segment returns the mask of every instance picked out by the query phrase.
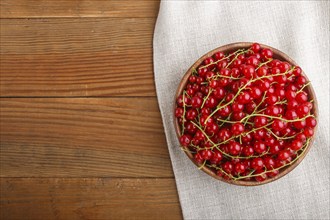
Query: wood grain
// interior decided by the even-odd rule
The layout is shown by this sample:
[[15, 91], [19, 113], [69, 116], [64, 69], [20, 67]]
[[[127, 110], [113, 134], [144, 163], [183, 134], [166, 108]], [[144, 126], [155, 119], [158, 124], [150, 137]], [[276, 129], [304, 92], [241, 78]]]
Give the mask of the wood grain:
[[181, 211], [157, 103], [153, 77], [152, 54], [152, 37], [159, 5], [159, 0], [16, 0], [0, 0], [0, 98], [0, 203], [0, 219], [182, 219]]
[[155, 96], [155, 90], [153, 78], [152, 55], [152, 32], [154, 25], [154, 19], [94, 19], [34, 19], [30, 20], [14, 19], [2, 19], [1, 26], [1, 64], [0, 87], [1, 96], [54, 96], [58, 97], [71, 96]]
[[1, 98], [1, 119], [0, 126], [1, 152], [0, 156], [1, 172], [1, 177], [173, 177], [169, 156], [157, 103], [156, 98], [31, 98], [15, 99]]
[[[152, 56], [151, 51], [147, 49], [116, 53], [109, 52], [82, 53], [69, 55], [52, 54], [44, 55], [1, 55], [0, 66], [1, 64], [0, 87], [0, 92], [3, 97], [17, 96], [24, 97], [38, 96], [45, 97], [67, 97], [82, 96], [86, 97], [97, 96], [156, 96], [152, 68]], [[125, 57], [125, 62], [131, 63], [128, 66], [122, 65], [123, 57]], [[20, 64], [16, 65], [19, 59]]]
[[159, 4], [159, 0], [92, 0], [86, 1], [78, 0], [59, 0], [55, 1], [51, 0], [1, 0], [0, 4], [1, 10], [1, 18], [21, 18], [66, 17], [138, 17], [156, 17], [157, 15]]
[[[1, 19], [1, 54], [49, 54], [60, 53], [71, 54], [81, 52], [90, 52], [111, 51], [115, 53], [119, 51], [127, 51], [134, 49], [152, 48], [152, 40], [155, 18], [68, 18], [46, 19]], [[124, 65], [125, 57], [122, 57]]]
[[181, 212], [178, 200], [175, 184], [172, 179], [136, 179], [86, 178], [46, 178], [42, 179], [32, 178], [1, 178], [1, 219], [106, 219], [181, 219]]

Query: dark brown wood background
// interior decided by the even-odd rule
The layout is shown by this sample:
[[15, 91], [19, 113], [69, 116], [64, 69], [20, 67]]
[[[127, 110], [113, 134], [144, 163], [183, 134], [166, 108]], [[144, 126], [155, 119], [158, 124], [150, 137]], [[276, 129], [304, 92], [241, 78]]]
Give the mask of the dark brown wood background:
[[181, 211], [159, 111], [156, 98], [153, 74], [152, 45], [153, 32], [159, 7], [159, 0], [1, 0], [1, 110], [1, 159], [1, 219], [182, 219]]

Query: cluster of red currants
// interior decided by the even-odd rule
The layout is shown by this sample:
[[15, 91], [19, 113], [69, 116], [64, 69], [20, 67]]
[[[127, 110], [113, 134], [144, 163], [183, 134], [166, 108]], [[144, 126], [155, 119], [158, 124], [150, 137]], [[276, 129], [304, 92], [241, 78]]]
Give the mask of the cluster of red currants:
[[307, 91], [309, 84], [303, 75], [300, 67], [291, 65], [287, 62], [273, 58], [273, 51], [267, 48], [261, 48], [260, 44], [254, 42], [249, 49], [240, 49], [228, 54], [217, 52], [211, 57], [206, 58], [198, 68], [193, 70], [183, 91], [177, 99], [177, 104], [175, 112], [181, 131], [180, 143], [183, 149], [192, 153], [196, 162], [202, 167], [207, 166], [223, 179], [232, 180], [263, 181], [279, 174], [283, 168], [295, 162], [306, 148], [312, 136], [317, 122], [313, 113], [313, 101]]

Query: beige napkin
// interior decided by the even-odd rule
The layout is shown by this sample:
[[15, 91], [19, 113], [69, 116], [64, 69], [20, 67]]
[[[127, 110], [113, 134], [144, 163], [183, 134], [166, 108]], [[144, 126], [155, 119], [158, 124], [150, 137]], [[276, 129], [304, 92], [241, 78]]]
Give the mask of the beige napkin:
[[[154, 35], [154, 65], [156, 89], [168, 145], [176, 180], [180, 201], [185, 219], [329, 219], [329, 46], [329, 1], [177, 1], [162, 1]], [[182, 76], [185, 72], [197, 59], [210, 50], [222, 45], [238, 41], [259, 42], [272, 46], [281, 50], [298, 62], [310, 79], [316, 91], [319, 104], [320, 119], [317, 137], [311, 150], [305, 159], [294, 171], [275, 182], [257, 187], [243, 187], [231, 185], [217, 181], [198, 169], [193, 164], [180, 149], [174, 130], [173, 121], [173, 103], [175, 91]]]

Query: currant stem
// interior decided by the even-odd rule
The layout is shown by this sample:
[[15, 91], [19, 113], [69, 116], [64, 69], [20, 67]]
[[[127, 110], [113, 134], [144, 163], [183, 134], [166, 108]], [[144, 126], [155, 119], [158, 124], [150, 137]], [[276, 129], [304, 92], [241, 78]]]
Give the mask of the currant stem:
[[213, 90], [212, 88], [210, 89], [209, 90], [209, 91], [206, 97], [205, 97], [201, 106], [201, 108], [203, 108], [206, 101], [209, 97]]
[[285, 122], [293, 122], [302, 121], [309, 117], [315, 117], [314, 115], [310, 114], [309, 114], [302, 118], [294, 119], [291, 120], [280, 117], [267, 115], [265, 114], [252, 114], [247, 116], [240, 120], [242, 121], [239, 122], [243, 122], [245, 120], [251, 118], [249, 117], [261, 116], [273, 119], [277, 119], [281, 120]]
[[296, 94], [297, 94], [303, 91], [303, 89], [309, 85], [310, 85], [311, 82], [306, 82], [308, 83], [304, 84], [300, 90], [298, 90]]
[[206, 164], [206, 160], [205, 159], [202, 165], [198, 167], [199, 170], [203, 168], [205, 165]]
[[249, 50], [245, 50], [247, 51], [244, 51], [237, 53], [233, 59], [227, 64], [225, 68], [227, 68], [236, 60], [238, 56], [247, 52]]
[[271, 129], [267, 128], [264, 128], [269, 132], [275, 137], [278, 139], [282, 140], [291, 139], [296, 137], [296, 135], [291, 136], [287, 137], [280, 137], [275, 134]]
[[223, 108], [233, 103], [235, 100], [239, 95], [247, 86], [256, 81], [261, 80], [265, 78], [268, 78], [276, 76], [280, 76], [285, 75], [294, 70], [294, 67], [289, 70], [285, 71], [287, 72], [276, 74], [263, 76], [253, 79], [249, 80], [246, 84], [239, 88], [238, 92], [235, 95], [232, 100], [223, 105], [219, 106], [210, 114], [206, 120], [206, 121], [211, 117], [218, 111]]
[[292, 164], [300, 158], [303, 153], [307, 148], [306, 146], [308, 146], [310, 139], [311, 138], [309, 138], [304, 145], [302, 149], [303, 149], [301, 153], [298, 155], [297, 156], [295, 159], [288, 163], [283, 165], [282, 166], [277, 168], [273, 168], [272, 170], [266, 170], [263, 172], [259, 174], [250, 175], [237, 177], [236, 179], [234, 176], [233, 180], [236, 180], [234, 181], [241, 179], [253, 177], [260, 176], [270, 172], [272, 172], [276, 170], [279, 170], [283, 168]]
[[257, 66], [256, 71], [261, 67], [271, 62], [273, 59], [270, 59], [265, 62], [261, 63], [260, 63], [258, 67]]
[[184, 112], [183, 110], [182, 121], [182, 128], [181, 135], [183, 135], [184, 134], [185, 126], [184, 127], [185, 119], [186, 109], [185, 100], [185, 96], [186, 92], [184, 89], [183, 94], [183, 108]]
[[[232, 53], [225, 57], [219, 60], [203, 66], [199, 67], [199, 69], [205, 68], [218, 63], [219, 62], [223, 60], [225, 60], [229, 58], [237, 53], [242, 52], [240, 51], [244, 51], [244, 49], [240, 49], [238, 50], [233, 53]], [[248, 49], [247, 51], [249, 51]]]
[[[233, 155], [228, 154], [220, 149], [218, 146], [225, 144], [231, 140], [236, 139], [234, 138], [239, 138], [241, 135], [250, 133], [263, 128], [264, 127], [260, 127], [252, 130], [246, 133], [242, 133], [242, 134], [237, 136], [233, 136], [230, 138], [220, 143], [216, 144], [212, 141], [202, 128], [194, 122], [192, 120], [192, 122], [203, 134], [207, 139], [213, 146], [209, 148], [212, 150], [215, 148], [219, 151], [224, 155], [231, 158], [236, 159], [246, 159], [258, 157], [262, 156], [268, 153], [268, 150], [264, 153], [260, 155], [254, 155], [247, 157], [235, 156], [231, 156]], [[198, 150], [203, 150], [207, 148], [205, 148], [198, 148]], [[265, 126], [267, 126], [266, 124]]]

